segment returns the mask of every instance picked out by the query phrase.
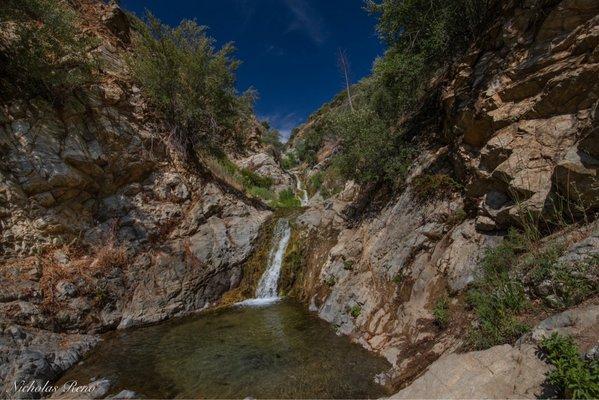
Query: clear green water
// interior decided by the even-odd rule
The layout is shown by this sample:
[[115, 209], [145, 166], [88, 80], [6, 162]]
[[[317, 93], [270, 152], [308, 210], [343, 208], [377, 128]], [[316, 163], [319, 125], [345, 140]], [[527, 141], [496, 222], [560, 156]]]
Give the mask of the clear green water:
[[74, 379], [81, 383], [87, 383], [92, 378], [107, 378], [113, 381], [112, 394], [124, 389], [132, 390], [151, 398], [348, 398], [375, 398], [386, 394], [382, 387], [373, 382], [374, 376], [390, 367], [386, 360], [368, 352], [345, 337], [337, 336], [332, 327], [293, 303], [285, 301], [264, 307], [235, 307], [158, 325], [132, 330], [115, 332], [108, 335], [88, 358], [65, 375], [60, 382]]

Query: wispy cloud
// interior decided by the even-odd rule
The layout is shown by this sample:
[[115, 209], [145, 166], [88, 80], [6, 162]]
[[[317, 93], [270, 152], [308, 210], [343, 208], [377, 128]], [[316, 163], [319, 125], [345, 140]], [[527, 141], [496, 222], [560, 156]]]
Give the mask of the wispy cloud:
[[255, 14], [255, 9], [254, 5], [251, 0], [235, 0], [236, 9], [242, 18], [242, 21], [239, 28], [242, 32], [248, 26]]
[[283, 56], [286, 54], [285, 50], [275, 45], [267, 45], [265, 49], [266, 53], [272, 54], [276, 56]]
[[298, 126], [303, 122], [303, 118], [295, 113], [286, 113], [288, 114], [280, 113], [276, 113], [265, 115], [258, 115], [259, 120], [264, 120], [268, 122], [270, 126], [278, 130], [281, 135], [281, 139], [285, 142], [289, 139], [292, 129]]
[[325, 30], [323, 20], [320, 14], [315, 10], [304, 0], [284, 0], [284, 3], [291, 12], [293, 16], [293, 19], [286, 32], [297, 31], [304, 31], [316, 44], [321, 45], [325, 41], [327, 34]]

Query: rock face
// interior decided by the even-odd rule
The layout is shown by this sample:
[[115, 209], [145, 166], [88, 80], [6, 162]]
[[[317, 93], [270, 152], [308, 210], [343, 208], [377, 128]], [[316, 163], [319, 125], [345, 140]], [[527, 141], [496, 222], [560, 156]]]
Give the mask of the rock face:
[[431, 365], [427, 372], [408, 387], [395, 394], [390, 398], [397, 399], [416, 399], [420, 398], [435, 399], [499, 398], [511, 399], [534, 398], [542, 395], [540, 388], [545, 379], [545, 374], [550, 368], [536, 356], [536, 346], [528, 345], [517, 347], [504, 345], [494, 347], [484, 351], [461, 354], [451, 354], [442, 357]]
[[[427, 142], [409, 171], [404, 191], [385, 200], [385, 188], [347, 190], [327, 201], [313, 202], [296, 221], [304, 246], [298, 254], [307, 254], [293, 292], [323, 318], [367, 348], [385, 356], [395, 367], [379, 378], [383, 382], [404, 386], [432, 365], [427, 372], [410, 387], [397, 395], [402, 398], [441, 398], [532, 397], [539, 394], [547, 367], [532, 354], [531, 346], [502, 346], [478, 353], [453, 354], [466, 339], [464, 293], [480, 269], [480, 261], [486, 248], [499, 244], [508, 227], [526, 222], [552, 223], [556, 214], [578, 215], [581, 209], [591, 213], [599, 207], [599, 196], [597, 192], [599, 75], [598, 62], [599, 3], [592, 1], [565, 0], [554, 4], [543, 17], [525, 4], [518, 8], [511, 2], [501, 2], [503, 8], [493, 24], [440, 84], [441, 100], [433, 130], [440, 131], [434, 145]], [[466, 188], [443, 199], [418, 197], [411, 182], [422, 173], [451, 175]], [[597, 253], [596, 228], [590, 222], [558, 262], [566, 265], [588, 260]], [[453, 318], [446, 330], [435, 325], [433, 311], [438, 301], [447, 297]], [[588, 347], [599, 338], [585, 330]], [[323, 146], [318, 154], [334, 153]], [[323, 167], [320, 161], [307, 175]]]
[[48, 380], [51, 384], [63, 372], [77, 363], [81, 357], [95, 345], [99, 339], [96, 335], [71, 335], [52, 333], [36, 329], [24, 328], [14, 325], [2, 325], [0, 333], [0, 380], [2, 384], [0, 388], [2, 397], [11, 398], [41, 398], [41, 393], [21, 391], [15, 391], [14, 384], [20, 385], [34, 383], [43, 387]]
[[237, 163], [240, 168], [245, 168], [260, 175], [271, 178], [273, 181], [273, 185], [272, 189], [276, 193], [286, 189], [292, 189], [294, 186], [294, 181], [292, 176], [283, 170], [277, 161], [270, 154], [264, 153], [259, 153], [250, 156], [239, 161]]
[[468, 173], [468, 194], [479, 199], [480, 214], [495, 221], [498, 226], [504, 226], [527, 215], [549, 217], [567, 203], [592, 210], [599, 206], [597, 183], [599, 163], [596, 143], [599, 139], [597, 105], [599, 98], [599, 67], [597, 55], [599, 16], [599, 6], [593, 1], [564, 0], [552, 9], [545, 18], [540, 20], [528, 9], [515, 9], [503, 16], [492, 29], [498, 33], [486, 37], [484, 45], [475, 47], [458, 67], [455, 79], [445, 89], [443, 96], [444, 106], [451, 117], [445, 122], [447, 134], [463, 142], [454, 153], [463, 170]]
[[[99, 40], [99, 46], [94, 52], [102, 64], [102, 73], [97, 83], [72, 95], [60, 108], [41, 99], [19, 100], [0, 104], [0, 322], [21, 332], [31, 332], [15, 338], [5, 331], [2, 341], [2, 382], [7, 384], [18, 378], [52, 380], [75, 362], [96, 341], [74, 333], [98, 332], [153, 322], [198, 311], [217, 302], [224, 293], [237, 286], [241, 278], [243, 262], [252, 254], [259, 229], [271, 213], [256, 202], [251, 204], [223, 183], [180, 162], [175, 148], [166, 140], [168, 129], [147, 105], [140, 90], [133, 83], [124, 61], [131, 32], [126, 14], [113, 4], [85, 2], [86, 23], [93, 24]], [[241, 158], [252, 154], [236, 154], [230, 156]], [[49, 331], [73, 333], [65, 335]]]

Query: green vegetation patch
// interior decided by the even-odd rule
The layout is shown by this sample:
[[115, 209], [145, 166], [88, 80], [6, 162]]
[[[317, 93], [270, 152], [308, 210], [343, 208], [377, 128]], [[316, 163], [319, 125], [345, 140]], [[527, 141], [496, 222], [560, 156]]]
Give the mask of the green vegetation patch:
[[580, 399], [594, 399], [599, 398], [599, 360], [584, 360], [581, 356], [578, 348], [571, 337], [560, 335], [554, 332], [550, 337], [546, 338], [540, 343], [540, 348], [547, 354], [547, 361], [553, 365], [554, 369], [548, 372], [548, 378], [549, 382], [559, 388], [561, 397], [565, 398]]
[[485, 349], [495, 345], [513, 341], [528, 330], [528, 326], [518, 321], [516, 316], [526, 308], [528, 304], [523, 285], [520, 280], [511, 276], [510, 271], [516, 260], [517, 256], [525, 250], [525, 242], [521, 234], [512, 229], [501, 244], [495, 248], [487, 250], [481, 262], [482, 272], [468, 293], [468, 301], [475, 311], [477, 321], [470, 334], [470, 342], [476, 349]]
[[285, 189], [279, 193], [278, 199], [271, 202], [271, 205], [276, 208], [297, 208], [301, 207], [301, 201], [297, 197], [292, 189]]
[[350, 310], [350, 315], [354, 318], [358, 318], [360, 315], [362, 310], [360, 306], [358, 305], [354, 305]]
[[436, 325], [441, 329], [445, 329], [449, 324], [450, 313], [449, 308], [449, 303], [447, 297], [444, 296], [438, 299], [433, 310], [433, 314]]
[[183, 146], [194, 145], [201, 141], [204, 144], [218, 144], [237, 127], [250, 124], [241, 124], [251, 118], [254, 95], [251, 91], [239, 96], [235, 88], [235, 75], [239, 62], [233, 57], [234, 47], [230, 44], [225, 44], [221, 49], [215, 49], [215, 40], [206, 34], [206, 28], [199, 25], [195, 21], [184, 20], [175, 28], [163, 24], [151, 14], [147, 13], [145, 23], [134, 17], [134, 26], [137, 33], [134, 42], [134, 56], [130, 57], [129, 62], [134, 76], [153, 105], [162, 112], [171, 124], [171, 134]]
[[97, 41], [91, 36], [83, 33], [77, 25], [77, 14], [66, 2], [49, 0], [3, 0], [0, 4], [0, 21], [2, 21], [4, 34], [10, 32], [15, 34], [6, 41], [6, 45], [0, 54], [0, 82], [3, 96], [16, 97], [32, 97], [40, 96], [54, 103], [61, 103], [75, 90], [93, 82], [93, 73], [95, 62], [88, 53]]
[[581, 261], [569, 262], [560, 261], [560, 257], [565, 253], [566, 247], [542, 240], [540, 232], [529, 225], [524, 231], [511, 230], [498, 247], [486, 251], [481, 262], [481, 271], [468, 294], [468, 301], [475, 313], [476, 319], [470, 333], [470, 341], [473, 347], [483, 349], [500, 344], [513, 342], [530, 328], [518, 318], [528, 309], [531, 300], [535, 300], [537, 305], [550, 310], [560, 310], [576, 305], [593, 295], [599, 292], [599, 257], [595, 255]]
[[438, 173], [436, 174], [423, 174], [416, 177], [412, 183], [414, 194], [419, 200], [424, 201], [432, 199], [440, 199], [449, 198], [454, 193], [459, 190], [461, 186], [450, 176], [442, 173]]

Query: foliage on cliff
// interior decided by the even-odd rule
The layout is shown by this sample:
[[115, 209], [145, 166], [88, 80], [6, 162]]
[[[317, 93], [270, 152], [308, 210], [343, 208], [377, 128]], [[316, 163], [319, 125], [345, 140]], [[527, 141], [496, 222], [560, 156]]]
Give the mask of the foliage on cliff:
[[348, 108], [347, 93], [341, 93], [312, 117], [314, 123], [304, 129], [303, 135], [296, 142], [297, 157], [304, 162], [314, 163], [316, 154], [327, 136], [339, 138], [341, 142], [341, 150], [335, 163], [345, 178], [363, 182], [385, 181], [394, 184], [400, 184], [410, 164], [413, 151], [399, 120], [403, 117], [420, 109], [423, 105], [431, 79], [441, 74], [456, 56], [462, 53], [486, 20], [492, 6], [493, 0], [460, 0], [455, 2], [420, 0], [399, 1], [395, 0], [382, 0], [381, 2], [369, 1], [366, 6], [370, 12], [379, 15], [378, 33], [388, 46], [386, 53], [375, 62], [372, 75], [354, 86], [352, 101], [355, 109]]
[[252, 113], [253, 94], [248, 92], [240, 96], [235, 89], [235, 72], [240, 62], [233, 57], [234, 48], [230, 43], [217, 50], [214, 45], [214, 39], [208, 36], [205, 28], [190, 20], [183, 20], [178, 27], [173, 28], [162, 23], [148, 12], [145, 23], [135, 18], [135, 25], [139, 35], [135, 43], [135, 54], [130, 59], [134, 77], [138, 80], [147, 96], [172, 124], [172, 131], [182, 143], [218, 142], [221, 136], [237, 127], [240, 122], [248, 120]]
[[88, 53], [93, 46], [95, 40], [80, 30], [76, 23], [76, 14], [66, 2], [52, 0], [5, 0], [0, 3], [0, 86], [3, 97], [32, 97], [41, 96], [50, 101], [60, 103], [72, 91], [92, 81], [94, 64]]

